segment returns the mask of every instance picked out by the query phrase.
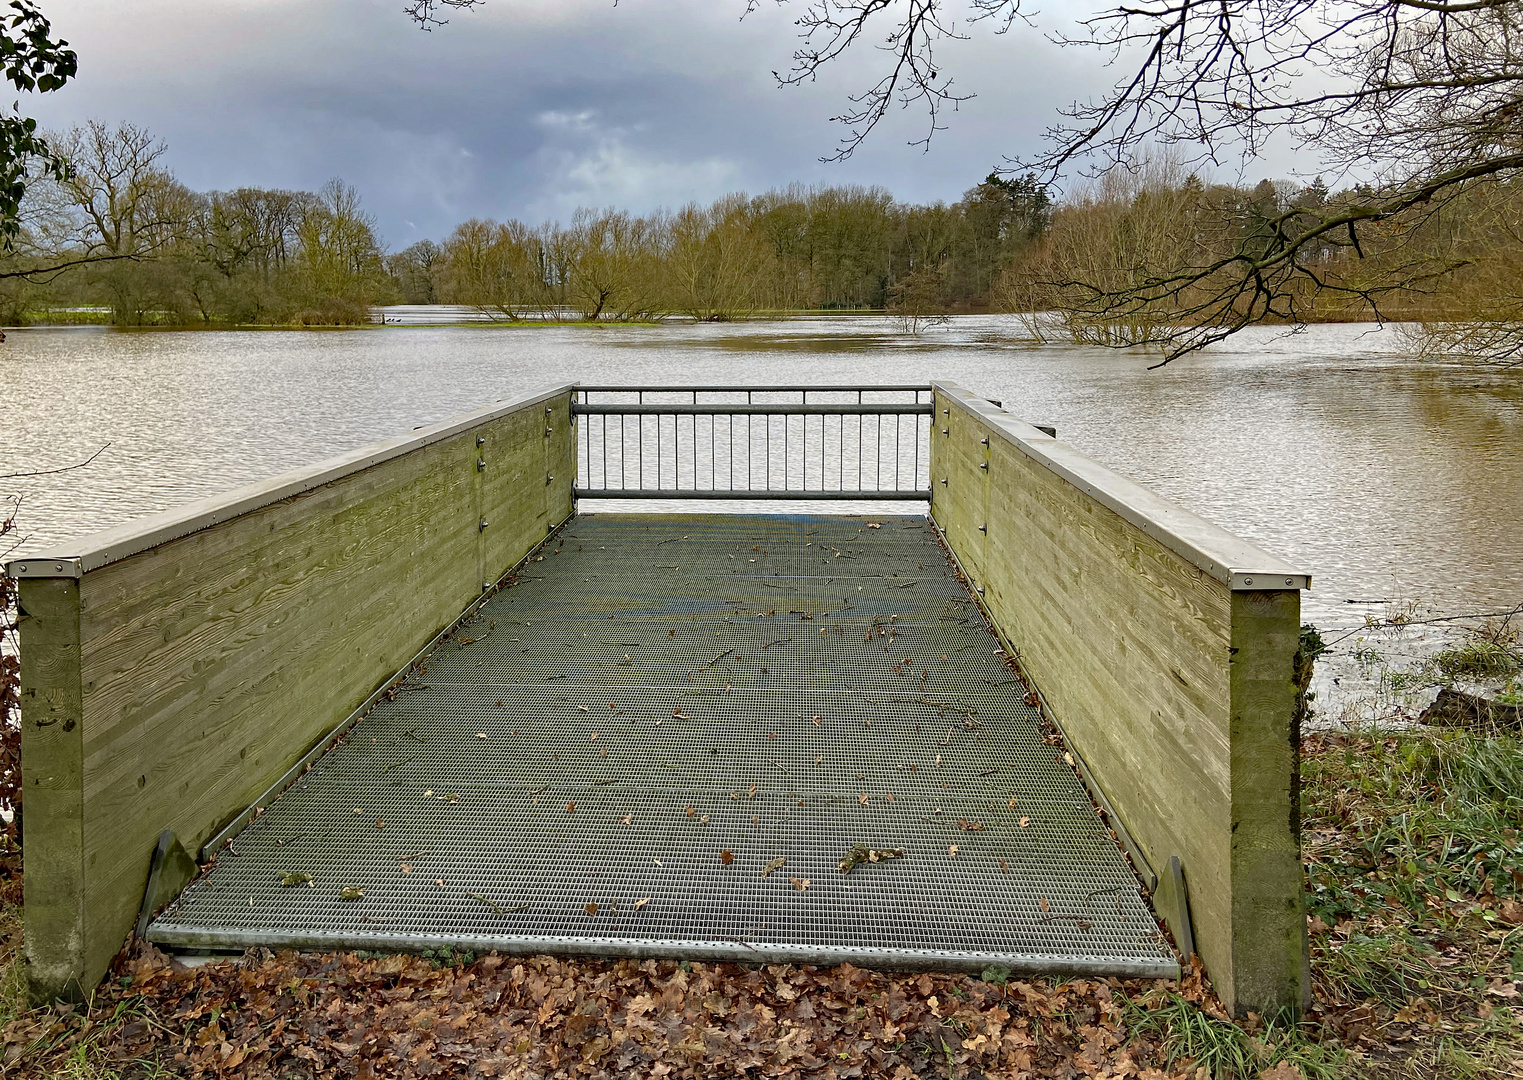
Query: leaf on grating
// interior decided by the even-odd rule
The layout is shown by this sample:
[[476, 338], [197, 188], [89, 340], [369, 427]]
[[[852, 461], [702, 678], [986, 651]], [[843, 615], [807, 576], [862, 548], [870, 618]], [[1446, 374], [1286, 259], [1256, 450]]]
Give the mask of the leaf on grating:
[[848, 874], [857, 866], [863, 863], [877, 863], [903, 857], [903, 849], [892, 848], [888, 849], [872, 849], [864, 845], [859, 844], [853, 846], [838, 863], [838, 869], [844, 874]]

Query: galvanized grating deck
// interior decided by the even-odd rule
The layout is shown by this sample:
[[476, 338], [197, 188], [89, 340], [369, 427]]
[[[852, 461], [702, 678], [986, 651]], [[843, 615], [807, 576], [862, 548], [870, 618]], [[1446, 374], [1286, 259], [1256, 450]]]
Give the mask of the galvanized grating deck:
[[[1075, 775], [1051, 745], [925, 519], [731, 515], [601, 515], [579, 517], [466, 627], [241, 834], [215, 868], [150, 925], [151, 940], [180, 947], [434, 948], [859, 964], [972, 970], [999, 963], [1024, 972], [1174, 975], [1178, 969], [1129, 870]], [[854, 843], [905, 849], [904, 858], [840, 874], [837, 863]], [[313, 886], [282, 887], [282, 871], [311, 873]], [[341, 899], [345, 885], [364, 889], [362, 900]], [[765, 863], [779, 856], [787, 864], [763, 878]]]

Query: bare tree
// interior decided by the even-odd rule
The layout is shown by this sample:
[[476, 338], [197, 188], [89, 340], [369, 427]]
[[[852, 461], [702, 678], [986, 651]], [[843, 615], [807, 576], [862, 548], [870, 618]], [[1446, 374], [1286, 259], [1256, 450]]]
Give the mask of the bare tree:
[[750, 200], [739, 193], [720, 200], [706, 208], [693, 204], [680, 209], [668, 224], [670, 241], [666, 262], [670, 279], [671, 306], [701, 321], [724, 321], [755, 310], [760, 304], [761, 285], [772, 273], [774, 256], [752, 219]]

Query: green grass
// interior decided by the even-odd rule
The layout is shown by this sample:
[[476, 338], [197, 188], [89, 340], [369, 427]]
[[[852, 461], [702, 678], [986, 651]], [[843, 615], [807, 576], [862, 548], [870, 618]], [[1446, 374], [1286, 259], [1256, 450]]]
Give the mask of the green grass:
[[1317, 1042], [1315, 1030], [1302, 1025], [1244, 1025], [1213, 1017], [1191, 1002], [1170, 991], [1156, 990], [1122, 1001], [1123, 1016], [1130, 1036], [1156, 1042], [1163, 1048], [1169, 1064], [1188, 1059], [1215, 1080], [1249, 1080], [1282, 1061], [1297, 1066], [1308, 1080], [1339, 1080], [1347, 1075], [1348, 1055], [1342, 1049]]
[[1413, 1014], [1417, 1033], [1371, 1075], [1406, 1080], [1473, 1077], [1479, 1080], [1514, 1076], [1523, 1054], [1523, 1028], [1505, 999], [1488, 995], [1488, 987], [1523, 975], [1523, 926], [1516, 923], [1523, 873], [1523, 739], [1496, 732], [1436, 729], [1321, 739], [1303, 758], [1303, 821], [1316, 995], [1325, 1008], [1372, 1008], [1385, 1024]]
[[1303, 829], [1309, 842], [1309, 910], [1332, 927], [1345, 918], [1369, 918], [1395, 905], [1433, 918], [1481, 895], [1512, 895], [1523, 877], [1523, 744], [1516, 738], [1447, 730], [1372, 737], [1310, 760], [1304, 772]]

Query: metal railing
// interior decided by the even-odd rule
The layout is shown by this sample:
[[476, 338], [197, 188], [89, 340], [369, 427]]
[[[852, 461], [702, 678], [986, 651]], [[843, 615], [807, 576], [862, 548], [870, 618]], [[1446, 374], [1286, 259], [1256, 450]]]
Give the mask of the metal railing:
[[934, 405], [931, 386], [793, 387], [723, 387], [590, 386], [576, 388], [571, 409], [578, 422], [576, 497], [632, 499], [675, 498], [795, 500], [930, 500], [929, 436]]

